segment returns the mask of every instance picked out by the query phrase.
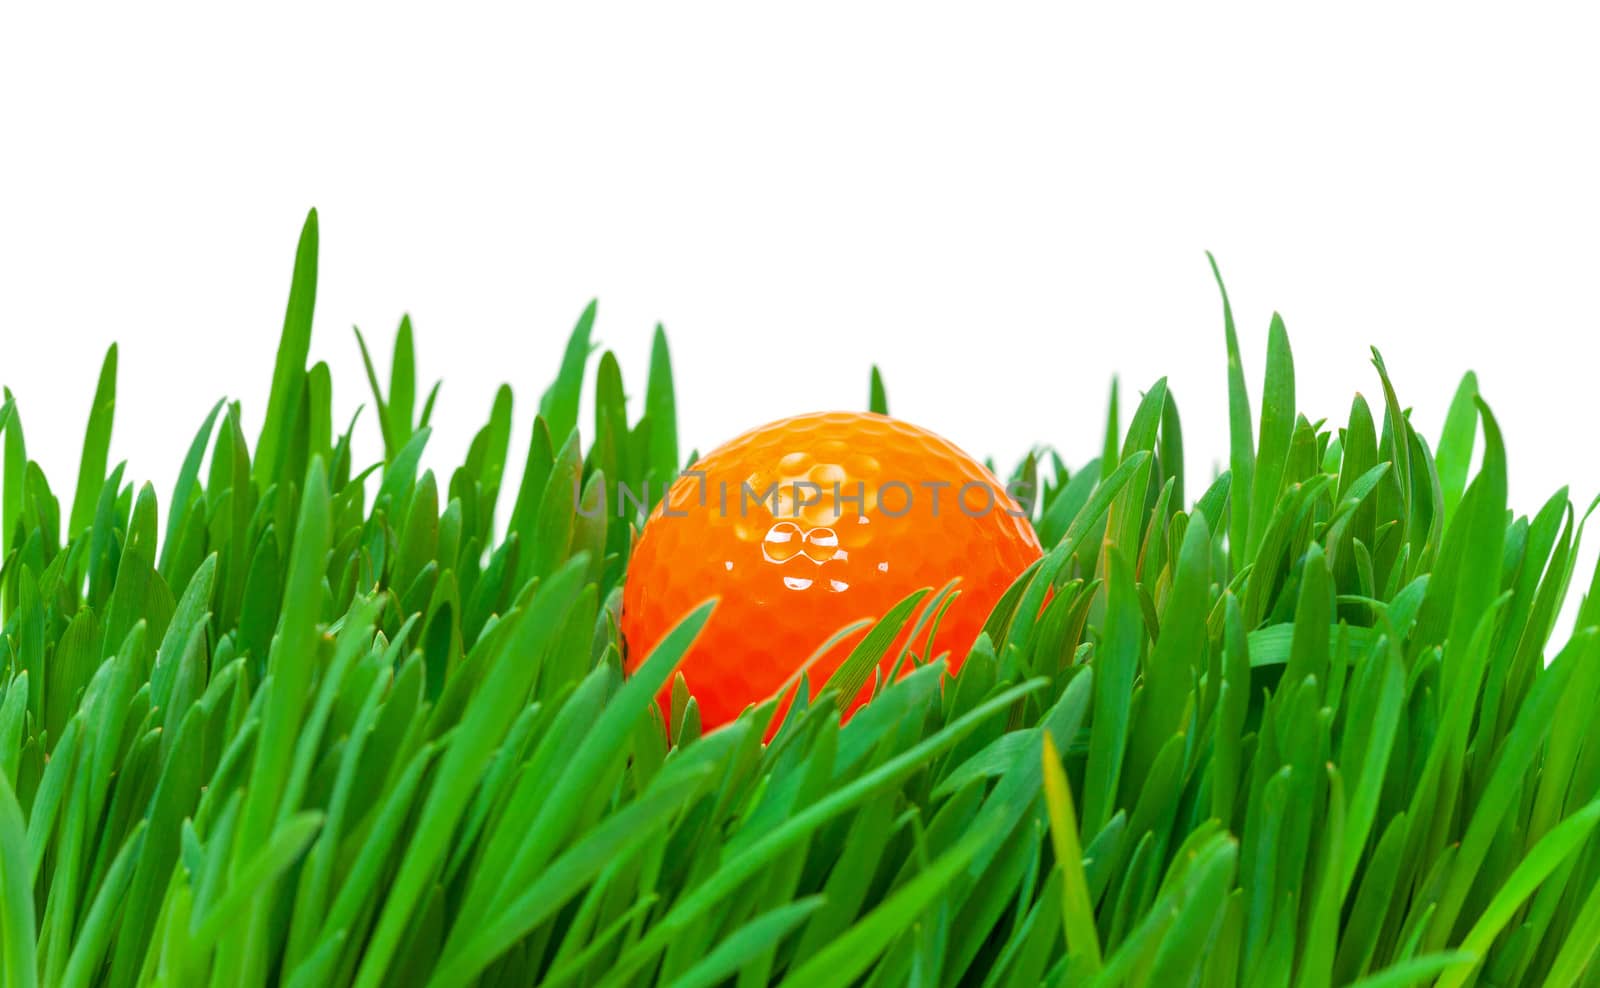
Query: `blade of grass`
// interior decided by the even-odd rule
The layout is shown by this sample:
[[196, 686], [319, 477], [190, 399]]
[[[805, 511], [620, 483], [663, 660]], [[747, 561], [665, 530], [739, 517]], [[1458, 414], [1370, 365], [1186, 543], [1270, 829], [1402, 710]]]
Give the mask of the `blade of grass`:
[[587, 361], [592, 349], [590, 340], [598, 303], [592, 300], [581, 314], [568, 340], [558, 376], [540, 399], [539, 414], [548, 423], [552, 440], [563, 443], [577, 425], [579, 407]]
[[37, 984], [37, 965], [34, 902], [26, 851], [26, 823], [10, 779], [0, 771], [0, 908], [0, 970], [5, 971], [7, 988], [29, 988]]
[[1062, 920], [1070, 955], [1079, 959], [1083, 972], [1091, 974], [1098, 972], [1102, 963], [1099, 939], [1094, 920], [1093, 907], [1083, 868], [1083, 854], [1080, 844], [1071, 794], [1054, 741], [1047, 730], [1043, 734], [1042, 755], [1046, 801], [1049, 815], [1051, 836], [1058, 866], [1062, 874]]
[[677, 440], [676, 405], [670, 354], [664, 328], [658, 324], [653, 338], [645, 402], [645, 418], [650, 424], [646, 477], [654, 476], [655, 485], [650, 496], [652, 505], [663, 496], [666, 489], [676, 478], [681, 463]]
[[1255, 462], [1255, 475], [1251, 494], [1250, 527], [1246, 548], [1248, 557], [1255, 556], [1284, 482], [1290, 444], [1295, 424], [1295, 385], [1293, 360], [1286, 331], [1280, 316], [1274, 312], [1269, 330], [1266, 377], [1263, 392], [1258, 451]]
[[871, 368], [869, 394], [869, 410], [875, 414], [888, 415], [889, 411], [884, 382], [879, 368], [875, 363]]
[[68, 529], [68, 537], [78, 537], [91, 524], [105, 479], [116, 400], [117, 346], [113, 343], [106, 351], [91, 409], [80, 461], [76, 490], [72, 504]]
[[1233, 315], [1226, 288], [1214, 257], [1208, 250], [1206, 255], [1222, 297], [1228, 368], [1230, 451], [1229, 469], [1234, 493], [1229, 528], [1229, 555], [1233, 571], [1237, 572], [1254, 554], [1250, 549], [1250, 530], [1253, 493], [1255, 489], [1255, 451], [1251, 434], [1253, 422]]
[[257, 443], [256, 478], [265, 485], [278, 478], [280, 452], [305, 380], [316, 294], [319, 233], [317, 212], [312, 208], [305, 219], [296, 253], [290, 291], [263, 426]]
[[1476, 439], [1478, 383], [1476, 375], [1469, 371], [1463, 377], [1449, 406], [1435, 456], [1444, 508], [1444, 519], [1446, 526], [1452, 517], [1464, 491]]

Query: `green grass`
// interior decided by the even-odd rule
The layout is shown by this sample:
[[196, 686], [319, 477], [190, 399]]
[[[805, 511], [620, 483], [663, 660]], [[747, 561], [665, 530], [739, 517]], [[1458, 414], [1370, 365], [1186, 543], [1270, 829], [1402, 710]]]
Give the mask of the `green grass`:
[[[248, 437], [237, 404], [220, 403], [202, 423], [160, 519], [157, 494], [108, 460], [117, 385], [115, 348], [107, 355], [67, 510], [29, 457], [18, 403], [4, 403], [0, 680], [0, 986], [173, 985], [874, 985], [1600, 985], [1600, 734], [1588, 730], [1600, 701], [1600, 597], [1591, 588], [1570, 641], [1550, 642], [1584, 526], [1564, 490], [1530, 518], [1508, 512], [1503, 439], [1468, 374], [1436, 444], [1415, 432], [1376, 352], [1378, 406], [1356, 397], [1343, 425], [1299, 412], [1289, 334], [1273, 319], [1258, 418], [1253, 416], [1227, 298], [1218, 355], [1230, 388], [1230, 472], [1185, 478], [1177, 402], [1163, 381], [1121, 399], [1136, 406], [1124, 432], [1113, 406], [1101, 456], [1070, 470], [1056, 450], [1040, 446], [1010, 475], [1039, 481], [1033, 512], [1047, 555], [1011, 589], [953, 680], [938, 657], [898, 655], [910, 670], [841, 728], [836, 709], [908, 625], [926, 627], [949, 588], [907, 600], [815, 696], [804, 689], [767, 746], [773, 702], [710, 734], [680, 683], [666, 724], [651, 700], [709, 612], [692, 613], [632, 677], [621, 671], [616, 617], [634, 519], [581, 514], [607, 484], [656, 489], [682, 465], [667, 340], [657, 332], [640, 420], [630, 421], [616, 358], [592, 359], [593, 306], [584, 312], [539, 403], [521, 485], [504, 489], [514, 409], [509, 388], [493, 396], [486, 424], [448, 477], [420, 469], [436, 389], [420, 402], [412, 326], [402, 322], [387, 383], [366, 359], [374, 406], [360, 441], [333, 421], [330, 370], [307, 365], [316, 281], [316, 215], [302, 236], [263, 429]], [[872, 369], [867, 404], [887, 410], [885, 379]], [[582, 395], [593, 386], [595, 421], [579, 423]], [[362, 452], [376, 428], [383, 458]]]

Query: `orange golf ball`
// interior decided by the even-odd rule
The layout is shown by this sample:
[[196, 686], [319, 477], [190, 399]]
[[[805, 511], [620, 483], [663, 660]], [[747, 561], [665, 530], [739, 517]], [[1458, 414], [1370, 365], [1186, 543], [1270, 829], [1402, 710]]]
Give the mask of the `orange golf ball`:
[[[924, 429], [873, 413], [831, 412], [801, 415], [757, 427], [707, 454], [677, 480], [649, 518], [634, 549], [626, 577], [621, 622], [630, 673], [684, 615], [713, 595], [720, 601], [679, 667], [707, 730], [735, 719], [745, 707], [772, 698], [831, 636], [858, 618], [879, 618], [909, 593], [959, 578], [959, 594], [943, 615], [925, 660], [948, 651], [950, 670], [957, 669], [1002, 593], [1042, 551], [1030, 524], [1007, 489], [981, 464], [950, 442]], [[815, 692], [866, 632], [862, 631], [834, 646], [807, 670]], [[846, 716], [870, 698], [871, 682], [844, 705]], [[886, 676], [899, 649], [899, 641], [880, 666]]]

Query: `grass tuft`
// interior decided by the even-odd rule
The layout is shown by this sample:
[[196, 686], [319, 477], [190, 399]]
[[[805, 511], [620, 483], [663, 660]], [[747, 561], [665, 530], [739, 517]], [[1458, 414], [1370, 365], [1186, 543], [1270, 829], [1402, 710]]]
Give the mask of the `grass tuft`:
[[[536, 406], [525, 473], [505, 492], [514, 396], [502, 387], [459, 466], [437, 476], [421, 462], [440, 385], [421, 396], [413, 324], [402, 319], [386, 383], [355, 336], [377, 412], [336, 432], [328, 367], [307, 367], [319, 250], [315, 212], [301, 235], [262, 433], [250, 444], [237, 405], [219, 402], [199, 425], [161, 519], [156, 493], [110, 459], [118, 351], [105, 355], [70, 504], [64, 508], [24, 443], [19, 401], [5, 391], [0, 499], [0, 985], [501, 986], [1009, 985], [1200, 986], [1600, 985], [1600, 664], [1600, 595], [1591, 576], [1575, 635], [1551, 641], [1587, 519], [1560, 490], [1531, 518], [1508, 511], [1505, 443], [1473, 374], [1463, 378], [1435, 444], [1414, 431], [1379, 353], [1374, 405], [1357, 394], [1342, 425], [1300, 411], [1288, 330], [1274, 315], [1255, 417], [1225, 289], [1218, 367], [1228, 375], [1230, 470], [1185, 479], [1179, 409], [1164, 379], [1137, 393], [1112, 385], [1107, 426], [1091, 451], [1035, 447], [1010, 475], [1036, 492], [1028, 506], [1047, 553], [1007, 592], [958, 672], [907, 645], [894, 657], [907, 675], [868, 678], [900, 631], [930, 636], [951, 588], [907, 596], [819, 689], [801, 672], [781, 692], [710, 734], [673, 668], [715, 605], [690, 613], [632, 677], [623, 676], [617, 610], [641, 510], [594, 512], [605, 489], [659, 492], [683, 464], [668, 341], [656, 327], [640, 418], [630, 420], [617, 356], [593, 351], [594, 304], [581, 315]], [[836, 712], [865, 687], [875, 699], [842, 727]], [[888, 411], [882, 374], [871, 368], [868, 406]], [[594, 422], [578, 421], [592, 372]], [[671, 682], [670, 714], [652, 701]]]

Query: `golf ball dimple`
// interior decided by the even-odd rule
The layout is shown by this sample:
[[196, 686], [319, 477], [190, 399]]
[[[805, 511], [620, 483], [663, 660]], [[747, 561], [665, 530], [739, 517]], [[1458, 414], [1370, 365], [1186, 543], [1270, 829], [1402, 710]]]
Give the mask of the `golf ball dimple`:
[[[831, 636], [858, 618], [877, 619], [917, 588], [940, 588], [957, 577], [959, 594], [942, 615], [928, 659], [947, 651], [954, 672], [1005, 589], [1041, 552], [1037, 537], [1012, 496], [986, 468], [951, 443], [911, 424], [871, 413], [828, 412], [791, 417], [754, 429], [704, 456], [679, 478], [648, 520], [634, 549], [625, 582], [621, 623], [631, 673], [674, 625], [702, 602], [715, 595], [719, 604], [678, 667], [708, 729], [728, 723], [747, 706], [771, 698]], [[807, 670], [813, 692], [836, 670], [864, 630], [834, 646]], [[871, 683], [844, 705], [846, 716], [868, 699]], [[887, 676], [904, 632], [880, 667]]]

